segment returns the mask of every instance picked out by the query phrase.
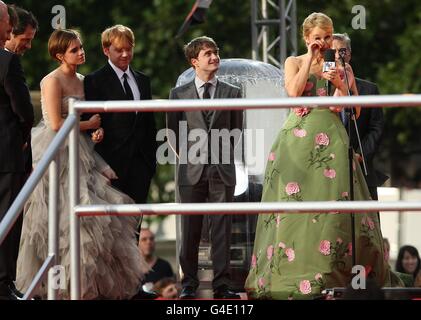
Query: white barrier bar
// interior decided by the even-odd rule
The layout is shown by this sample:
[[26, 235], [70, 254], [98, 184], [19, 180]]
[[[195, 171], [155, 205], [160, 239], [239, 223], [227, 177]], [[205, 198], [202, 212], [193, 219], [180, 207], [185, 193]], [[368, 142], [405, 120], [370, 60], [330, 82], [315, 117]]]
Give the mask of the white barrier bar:
[[[131, 205], [79, 206], [78, 148], [79, 120], [71, 132], [69, 144], [69, 164], [70, 211], [71, 291], [71, 300], [77, 300], [81, 297], [80, 274], [80, 222], [77, 216], [88, 215], [107, 215], [114, 214], [118, 215], [161, 214], [207, 214], [211, 213], [220, 214], [248, 214], [283, 212], [327, 212], [396, 211], [400, 210], [413, 211], [421, 209], [421, 202], [408, 203], [400, 202], [395, 203], [361, 202], [310, 202], [288, 203], [252, 203], [188, 204]], [[356, 106], [373, 107], [421, 107], [421, 95], [377, 95], [375, 96], [335, 97], [306, 97], [270, 99], [250, 99], [170, 100], [112, 101], [70, 101], [70, 114], [79, 119], [79, 112], [132, 112], [136, 111], [151, 112], [214, 110], [276, 109], [302, 107]]]
[[33, 297], [34, 293], [39, 286], [40, 286], [43, 279], [45, 278], [46, 274], [49, 270], [54, 264], [56, 257], [54, 256], [49, 255], [46, 259], [41, 267], [37, 273], [31, 284], [27, 290], [23, 298], [23, 300], [31, 300]]
[[80, 222], [75, 213], [75, 207], [79, 204], [80, 198], [79, 163], [79, 138], [80, 122], [79, 115], [76, 110], [74, 110], [75, 99], [70, 99], [69, 104], [69, 110], [70, 114], [74, 114], [76, 118], [76, 123], [69, 135], [69, 189], [70, 227], [70, 282], [71, 300], [79, 300], [81, 296], [81, 279], [80, 274], [81, 270], [80, 265]]
[[421, 201], [401, 201], [389, 202], [367, 201], [304, 201], [302, 202], [264, 202], [260, 203], [252, 202], [222, 203], [193, 203], [189, 204], [183, 203], [158, 204], [98, 205], [80, 205], [75, 208], [75, 213], [79, 216], [90, 216], [95, 215], [99, 216], [114, 215], [159, 215], [182, 214], [196, 215], [205, 214], [255, 214], [286, 213], [309, 213], [332, 212], [341, 212], [345, 213], [356, 212], [401, 211], [421, 211]]
[[[59, 166], [60, 157], [58, 153], [54, 160], [50, 163], [49, 176], [49, 203], [48, 210], [49, 208], [48, 227], [48, 248], [49, 256], [54, 257], [53, 265], [58, 265], [59, 243], [59, 216], [58, 212], [59, 204]], [[57, 288], [53, 285], [54, 279], [54, 270], [50, 268], [48, 275], [48, 300], [57, 300]]]
[[415, 95], [375, 95], [332, 97], [308, 97], [286, 98], [250, 99], [216, 99], [202, 100], [198, 99], [180, 100], [149, 100], [127, 101], [91, 101], [76, 101], [74, 108], [81, 112], [127, 112], [131, 111], [156, 112], [176, 111], [219, 110], [268, 109], [281, 109], [306, 106], [311, 108], [318, 107], [341, 106], [352, 106], [357, 105], [367, 107], [421, 107], [421, 94]]

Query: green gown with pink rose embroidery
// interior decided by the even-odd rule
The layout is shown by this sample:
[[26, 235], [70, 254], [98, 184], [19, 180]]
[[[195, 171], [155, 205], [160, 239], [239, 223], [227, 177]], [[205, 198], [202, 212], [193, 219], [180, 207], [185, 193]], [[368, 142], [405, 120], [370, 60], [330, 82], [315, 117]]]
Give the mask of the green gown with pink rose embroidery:
[[[245, 285], [246, 290], [250, 298], [265, 299], [309, 299], [317, 297], [324, 288], [344, 287], [351, 283], [352, 271], [351, 214], [325, 213], [316, 213], [278, 214], [259, 214], [251, 266]], [[288, 118], [273, 145], [267, 162], [262, 200], [264, 202], [289, 201], [346, 201], [349, 196], [348, 142], [347, 133], [338, 115], [325, 108], [310, 109], [296, 108], [291, 111]], [[389, 267], [384, 258], [382, 234], [377, 213], [357, 213], [355, 217], [356, 241], [356, 263], [365, 267], [368, 277], [374, 278], [380, 286], [390, 286], [391, 276]], [[354, 190], [355, 200], [370, 200], [370, 195], [358, 162], [354, 159]], [[303, 96], [325, 96], [324, 81], [310, 75]]]

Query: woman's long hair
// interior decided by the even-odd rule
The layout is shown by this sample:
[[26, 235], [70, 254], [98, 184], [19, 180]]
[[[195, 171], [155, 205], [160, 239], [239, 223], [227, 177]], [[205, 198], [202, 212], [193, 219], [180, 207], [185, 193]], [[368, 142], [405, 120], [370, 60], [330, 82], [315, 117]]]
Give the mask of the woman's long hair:
[[405, 245], [400, 248], [397, 259], [396, 264], [396, 271], [399, 272], [403, 273], [407, 273], [405, 269], [403, 267], [403, 263], [402, 263], [404, 256], [405, 252], [408, 252], [411, 256], [415, 256], [417, 259], [417, 266], [413, 274], [414, 278], [415, 278], [420, 270], [421, 266], [421, 260], [418, 251], [415, 247], [409, 245]]

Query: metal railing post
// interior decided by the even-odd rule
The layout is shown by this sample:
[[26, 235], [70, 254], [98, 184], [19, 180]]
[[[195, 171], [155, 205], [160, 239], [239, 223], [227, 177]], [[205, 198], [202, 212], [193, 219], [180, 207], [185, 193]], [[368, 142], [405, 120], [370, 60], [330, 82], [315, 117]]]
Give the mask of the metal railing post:
[[[59, 159], [59, 153], [57, 153], [56, 157], [51, 163], [49, 169], [49, 215], [48, 226], [49, 230], [48, 243], [48, 255], [53, 258], [53, 267], [59, 263], [59, 209], [59, 166], [60, 168]], [[50, 268], [48, 275], [48, 300], [56, 300], [57, 298], [58, 285], [55, 280], [54, 268]]]
[[81, 279], [80, 275], [81, 270], [80, 265], [80, 222], [75, 210], [76, 205], [78, 205], [80, 200], [79, 189], [79, 133], [80, 127], [79, 113], [74, 107], [75, 100], [70, 98], [69, 105], [69, 114], [76, 116], [76, 122], [69, 136], [69, 193], [70, 223], [70, 272], [71, 300], [79, 300], [81, 297]]

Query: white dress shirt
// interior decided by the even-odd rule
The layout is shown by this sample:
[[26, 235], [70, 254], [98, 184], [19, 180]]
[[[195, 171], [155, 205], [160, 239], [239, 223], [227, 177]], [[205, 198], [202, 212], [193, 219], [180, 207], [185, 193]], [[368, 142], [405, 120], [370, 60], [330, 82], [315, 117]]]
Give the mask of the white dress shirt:
[[[198, 77], [196, 75], [195, 80], [195, 85], [200, 99], [203, 99], [204, 87], [205, 82]], [[217, 78], [215, 77], [210, 80], [207, 82], [213, 85], [209, 88], [209, 92], [211, 99], [213, 99], [215, 94], [217, 82]]]
[[124, 74], [127, 74], [127, 80], [133, 94], [134, 100], [140, 100], [140, 92], [137, 83], [133, 74], [130, 69], [130, 67], [129, 66], [125, 73], [124, 71], [123, 71], [112, 63], [110, 59], [108, 62], [113, 69], [117, 75], [121, 83], [124, 92]]

